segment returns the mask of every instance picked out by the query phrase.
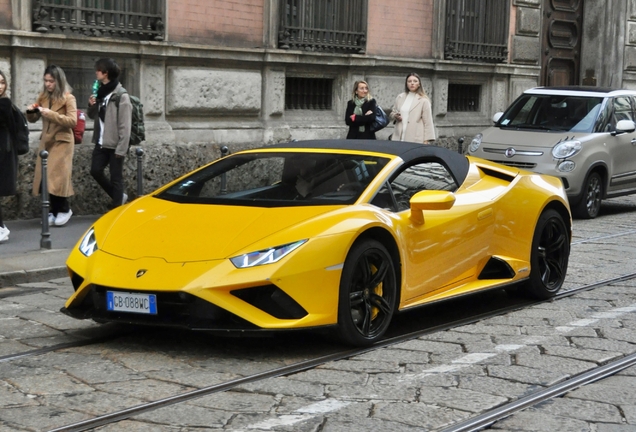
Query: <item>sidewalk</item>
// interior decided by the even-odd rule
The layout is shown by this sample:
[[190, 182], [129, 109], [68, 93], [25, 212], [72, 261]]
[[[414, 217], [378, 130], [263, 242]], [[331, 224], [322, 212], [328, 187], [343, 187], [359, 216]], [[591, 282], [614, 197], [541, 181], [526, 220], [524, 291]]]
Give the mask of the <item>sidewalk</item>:
[[39, 219], [5, 221], [5, 225], [11, 230], [9, 242], [0, 243], [0, 288], [21, 283], [42, 281], [67, 276], [65, 263], [70, 251], [76, 244], [84, 232], [102, 215], [90, 215], [88, 216], [72, 216], [69, 222], [63, 227], [57, 227], [53, 226], [49, 228], [51, 249], [40, 249], [42, 227]]

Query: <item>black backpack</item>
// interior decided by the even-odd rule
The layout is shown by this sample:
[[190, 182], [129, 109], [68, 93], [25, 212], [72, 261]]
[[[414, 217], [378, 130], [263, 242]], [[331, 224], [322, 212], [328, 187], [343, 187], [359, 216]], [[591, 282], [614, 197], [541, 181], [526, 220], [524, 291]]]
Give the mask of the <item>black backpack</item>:
[[23, 155], [28, 153], [29, 149], [29, 132], [28, 123], [25, 114], [21, 111], [13, 104], [12, 105], [13, 114], [15, 126], [15, 133], [13, 137], [12, 135], [13, 146], [15, 150], [18, 155]]

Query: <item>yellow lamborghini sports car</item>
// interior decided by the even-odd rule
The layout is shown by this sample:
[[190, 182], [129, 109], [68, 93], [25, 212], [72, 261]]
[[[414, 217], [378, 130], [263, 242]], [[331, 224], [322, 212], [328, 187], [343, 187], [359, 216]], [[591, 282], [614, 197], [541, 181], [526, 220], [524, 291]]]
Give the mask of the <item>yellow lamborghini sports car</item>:
[[526, 291], [539, 298], [551, 298], [561, 287], [567, 270], [571, 239], [571, 215], [560, 179], [500, 165], [433, 146], [401, 142], [353, 140], [318, 140], [274, 145], [233, 154], [202, 167], [141, 198], [105, 214], [85, 233], [66, 262], [75, 291], [61, 311], [75, 318], [164, 326], [179, 326], [197, 330], [246, 331], [332, 327], [345, 343], [366, 346], [382, 337], [395, 312], [453, 297], [524, 281]]

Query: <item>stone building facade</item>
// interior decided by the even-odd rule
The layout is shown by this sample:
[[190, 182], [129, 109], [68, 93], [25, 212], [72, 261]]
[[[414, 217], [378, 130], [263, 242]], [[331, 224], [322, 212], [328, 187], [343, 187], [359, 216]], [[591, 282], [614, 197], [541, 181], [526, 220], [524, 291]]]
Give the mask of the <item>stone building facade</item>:
[[[289, 46], [283, 16], [300, 16], [296, 8], [340, 3], [336, 0], [161, 0], [129, 3], [154, 4], [155, 21], [142, 21], [149, 34], [127, 32], [114, 14], [97, 15], [96, 27], [91, 28], [86, 10], [130, 2], [87, 0], [38, 1], [34, 0], [0, 0], [0, 69], [10, 77], [10, 95], [18, 107], [27, 107], [42, 89], [42, 72], [48, 63], [63, 66], [78, 98], [78, 108], [85, 108], [94, 75], [93, 66], [96, 58], [113, 56], [123, 68], [122, 84], [143, 101], [146, 118], [147, 141], [143, 144], [144, 194], [181, 174], [219, 156], [222, 145], [232, 152], [274, 142], [320, 138], [345, 138], [344, 111], [355, 81], [363, 78], [382, 107], [389, 110], [397, 94], [403, 91], [406, 73], [418, 72], [431, 99], [439, 145], [456, 148], [458, 136], [470, 137], [489, 125], [494, 112], [502, 110], [525, 89], [544, 84], [542, 54], [550, 35], [562, 35], [563, 29], [544, 28], [549, 10], [576, 10], [580, 24], [573, 25], [568, 44], [576, 39], [574, 84], [586, 79], [598, 86], [636, 87], [636, 0], [597, 2], [590, 0], [498, 0], [497, 10], [504, 10], [504, 48], [497, 59], [464, 57], [451, 47], [449, 32], [463, 26], [467, 13], [453, 25], [450, 15], [457, 18], [458, 0], [347, 0], [342, 3], [352, 21], [361, 25], [363, 36], [345, 50], [323, 48], [317, 43], [309, 47]], [[77, 213], [105, 212], [108, 201], [87, 172], [90, 161], [92, 125], [89, 121], [84, 143], [75, 147], [73, 210]], [[2, 200], [8, 219], [40, 216], [39, 200], [29, 195], [41, 122], [32, 126], [31, 153], [21, 158], [20, 195]], [[127, 193], [136, 196], [136, 161], [132, 152], [127, 162]], [[291, 83], [300, 85], [299, 93], [310, 101], [297, 107], [292, 104]], [[390, 126], [377, 134], [384, 139], [391, 133]], [[320, 95], [312, 94], [312, 86], [320, 86]], [[314, 16], [323, 13], [312, 9]]]

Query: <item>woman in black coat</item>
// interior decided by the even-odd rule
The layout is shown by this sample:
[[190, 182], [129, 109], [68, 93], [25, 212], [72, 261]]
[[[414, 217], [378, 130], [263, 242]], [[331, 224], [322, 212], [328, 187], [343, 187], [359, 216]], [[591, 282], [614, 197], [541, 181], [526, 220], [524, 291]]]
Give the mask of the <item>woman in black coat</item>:
[[345, 118], [345, 122], [349, 127], [349, 131], [347, 135], [347, 139], [376, 139], [374, 132], [370, 131], [371, 124], [375, 121], [376, 115], [376, 101], [371, 96], [367, 82], [363, 81], [356, 81], [354, 85], [352, 98], [348, 103]]
[[[17, 153], [14, 149], [11, 137], [15, 135], [16, 130], [14, 120], [11, 100], [7, 97], [6, 92], [8, 86], [6, 77], [0, 70], [0, 197], [7, 196], [11, 196], [16, 194], [18, 162]], [[2, 208], [0, 205], [0, 242], [6, 242], [9, 238], [9, 231], [4, 224], [2, 213]]]

